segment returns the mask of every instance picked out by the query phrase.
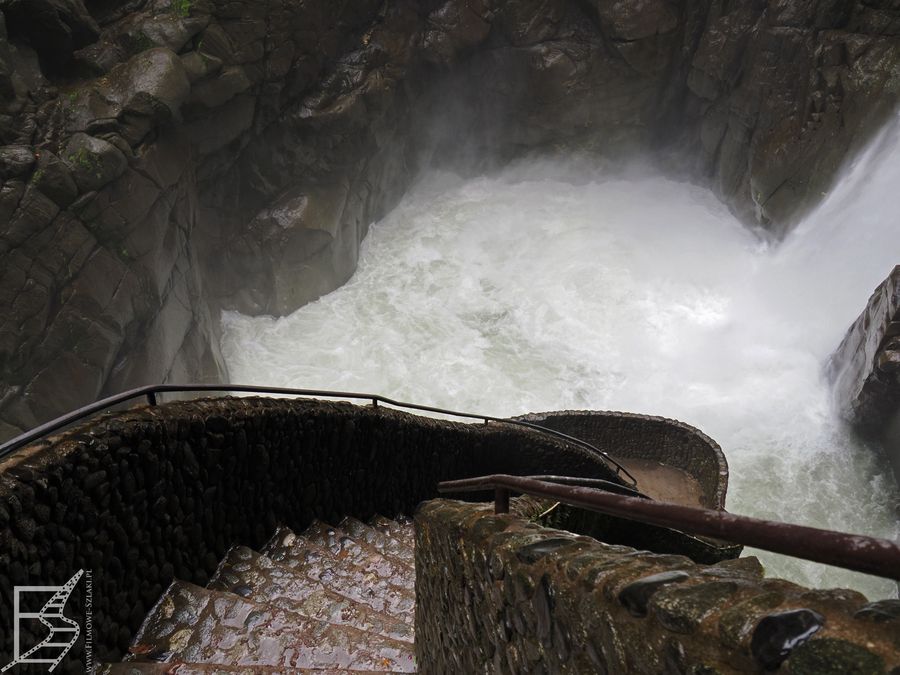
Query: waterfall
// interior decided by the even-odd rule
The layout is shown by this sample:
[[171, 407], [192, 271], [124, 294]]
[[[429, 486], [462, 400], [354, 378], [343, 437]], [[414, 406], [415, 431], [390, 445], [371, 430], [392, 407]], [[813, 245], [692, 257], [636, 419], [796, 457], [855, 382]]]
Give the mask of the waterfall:
[[[732, 466], [728, 505], [731, 512], [890, 538], [900, 537], [896, 511], [898, 492], [888, 467], [834, 416], [821, 366], [877, 285], [900, 259], [900, 226], [893, 196], [900, 182], [900, 124], [894, 122], [855, 160], [818, 208], [779, 245], [768, 245], [742, 226], [709, 191], [643, 170], [623, 174], [550, 160], [524, 160], [495, 175], [467, 179], [435, 172], [423, 178], [392, 213], [370, 228], [356, 274], [344, 287], [282, 319], [223, 314], [223, 349], [235, 382], [379, 392], [391, 397], [500, 416], [555, 409], [622, 410], [674, 417], [703, 429], [721, 444]], [[895, 583], [766, 553], [759, 553], [770, 574], [817, 587], [850, 586], [874, 598], [896, 596]]]

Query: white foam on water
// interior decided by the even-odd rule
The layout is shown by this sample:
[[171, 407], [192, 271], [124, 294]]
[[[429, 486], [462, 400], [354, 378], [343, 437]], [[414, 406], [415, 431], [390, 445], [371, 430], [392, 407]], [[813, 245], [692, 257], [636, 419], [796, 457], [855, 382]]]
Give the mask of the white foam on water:
[[[469, 179], [435, 173], [423, 179], [365, 239], [357, 272], [344, 287], [282, 319], [223, 314], [225, 356], [234, 382], [375, 392], [398, 399], [501, 416], [557, 409], [623, 410], [673, 417], [700, 427], [722, 445], [731, 467], [728, 507], [731, 512], [890, 538], [900, 538], [896, 509], [898, 492], [886, 464], [834, 417], [821, 367], [876, 286], [900, 260], [900, 226], [893, 196], [900, 179], [897, 125], [891, 125], [859, 159], [821, 206], [779, 246], [769, 247], [740, 225], [709, 191], [648, 173], [625, 178], [551, 162], [530, 161], [491, 176]], [[753, 550], [762, 558], [769, 574], [817, 587], [850, 586], [873, 598], [897, 596], [895, 583]]]

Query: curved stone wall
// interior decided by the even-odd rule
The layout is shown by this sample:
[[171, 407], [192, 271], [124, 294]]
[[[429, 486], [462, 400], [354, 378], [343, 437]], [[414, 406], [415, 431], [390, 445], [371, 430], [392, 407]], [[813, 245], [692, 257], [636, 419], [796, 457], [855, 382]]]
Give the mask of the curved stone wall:
[[494, 515], [489, 507], [439, 499], [422, 505], [416, 514], [416, 644], [418, 668], [427, 673], [519, 673], [544, 672], [717, 675], [774, 672], [798, 675], [883, 675], [900, 670], [900, 600], [872, 602], [851, 590], [810, 590], [782, 580], [764, 578], [760, 562], [753, 556], [702, 567], [679, 555], [663, 555], [602, 543], [567, 532], [539, 527], [513, 515]]
[[[0, 463], [0, 619], [11, 622], [13, 586], [64, 584], [79, 568], [92, 571], [94, 660], [123, 652], [146, 613], [174, 577], [203, 585], [232, 544], [260, 547], [281, 523], [300, 530], [316, 517], [336, 522], [345, 514], [365, 519], [374, 514], [412, 513], [420, 500], [435, 497], [437, 481], [491, 473], [558, 473], [616, 479], [604, 463], [585, 451], [562, 444], [547, 435], [503, 424], [463, 424], [416, 416], [386, 408], [305, 400], [254, 398], [226, 398], [174, 403], [113, 414], [70, 431], [46, 443], [20, 451]], [[11, 661], [13, 632], [0, 630], [0, 663]], [[84, 672], [76, 651], [65, 661], [72, 672]], [[82, 599], [73, 598], [74, 610], [83, 614]]]
[[[558, 430], [589, 442], [619, 460], [635, 459], [646, 460], [653, 465], [660, 463], [680, 469], [696, 481], [699, 491], [697, 503], [705, 508], [724, 509], [728, 483], [728, 465], [724, 454], [717, 443], [698, 429], [679, 421], [655, 416], [605, 411], [552, 411], [526, 415], [518, 418]], [[676, 553], [687, 556], [696, 562], [711, 563], [740, 556], [742, 547], [693, 536], [673, 530], [647, 525], [561, 505], [540, 522], [613, 544], [624, 544], [661, 553]], [[676, 497], [656, 496], [663, 501], [679, 501]], [[678, 480], [677, 476], [665, 475], [664, 481]]]

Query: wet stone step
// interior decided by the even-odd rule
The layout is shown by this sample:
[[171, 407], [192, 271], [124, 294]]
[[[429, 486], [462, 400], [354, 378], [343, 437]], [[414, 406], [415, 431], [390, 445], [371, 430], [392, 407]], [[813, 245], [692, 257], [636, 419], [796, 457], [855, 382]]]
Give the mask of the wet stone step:
[[374, 566], [382, 577], [393, 579], [396, 585], [413, 588], [415, 583], [415, 572], [412, 566], [388, 555], [364, 542], [358, 541], [339, 528], [333, 527], [320, 521], [316, 521], [300, 536], [311, 544], [328, 548], [342, 560], [348, 560], [352, 563], [363, 566]]
[[370, 526], [392, 537], [414, 549], [415, 543], [415, 535], [413, 525], [413, 521], [406, 516], [400, 515], [394, 520], [379, 515], [372, 518], [369, 523]]
[[356, 674], [375, 675], [385, 675], [392, 671], [371, 671], [344, 669], [317, 669], [252, 666], [230, 666], [214, 664], [185, 663], [174, 661], [167, 663], [152, 663], [134, 662], [101, 664], [95, 672], [99, 675], [256, 675], [352, 675]]
[[325, 547], [313, 545], [286, 528], [281, 527], [263, 549], [263, 553], [275, 562], [303, 575], [316, 579], [332, 591], [351, 598], [376, 610], [401, 620], [413, 626], [415, 601], [414, 586], [400, 586], [388, 575], [386, 567], [380, 563], [385, 559], [379, 555], [363, 564], [359, 564]]
[[412, 643], [414, 635], [410, 625], [387, 615], [379, 613], [368, 606], [327, 588], [319, 581], [274, 562], [269, 558], [246, 547], [238, 546], [230, 550], [207, 585], [209, 589], [233, 593], [253, 602], [269, 605], [310, 618], [340, 625], [349, 625], [361, 630]]
[[369, 634], [347, 625], [335, 625], [245, 600], [233, 594], [215, 591], [176, 581], [169, 588], [145, 620], [129, 650], [131, 660], [197, 663], [248, 667], [255, 671], [257, 666], [289, 668], [351, 669], [369, 671], [415, 672], [415, 663], [411, 645], [374, 634]]
[[346, 517], [339, 523], [339, 528], [354, 540], [366, 543], [380, 552], [409, 566], [414, 567], [415, 552], [413, 547], [383, 531], [374, 528], [352, 517]]

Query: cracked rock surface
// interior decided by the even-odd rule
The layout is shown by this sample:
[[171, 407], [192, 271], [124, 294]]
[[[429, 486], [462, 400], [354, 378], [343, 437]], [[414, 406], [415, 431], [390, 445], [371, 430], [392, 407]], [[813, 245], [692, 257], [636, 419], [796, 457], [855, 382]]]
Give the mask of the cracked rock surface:
[[615, 161], [637, 151], [653, 151], [669, 169], [707, 183], [745, 220], [781, 234], [829, 185], [843, 157], [866, 140], [895, 103], [900, 85], [900, 9], [891, 0], [812, 1], [610, 0], [311, 0], [301, 3], [264, 0], [0, 0], [0, 347], [0, 440], [108, 393], [157, 381], [220, 381], [228, 378], [217, 344], [219, 310], [283, 315], [339, 286], [352, 275], [367, 225], [389, 211], [420, 169], [436, 162], [457, 169], [484, 169], [531, 150], [589, 150]]

